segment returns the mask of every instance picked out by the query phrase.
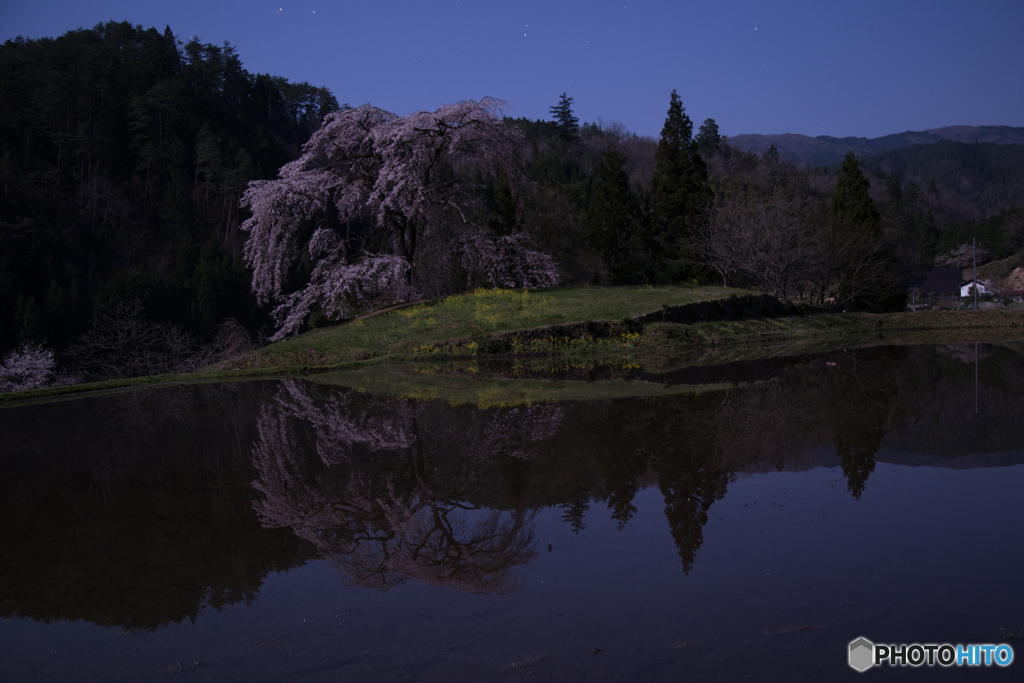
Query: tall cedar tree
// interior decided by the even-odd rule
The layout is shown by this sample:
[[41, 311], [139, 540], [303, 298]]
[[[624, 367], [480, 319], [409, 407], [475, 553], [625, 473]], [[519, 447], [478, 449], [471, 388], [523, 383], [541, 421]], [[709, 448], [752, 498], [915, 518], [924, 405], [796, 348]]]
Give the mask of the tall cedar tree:
[[720, 148], [722, 139], [717, 124], [713, 118], [707, 118], [701, 126], [695, 138], [701, 153], [712, 151]]
[[765, 188], [768, 194], [775, 195], [777, 187], [782, 176], [783, 170], [780, 165], [780, 158], [776, 147], [772, 145], [763, 153], [762, 158], [764, 172]]
[[856, 229], [864, 230], [866, 234], [875, 235], [878, 230], [881, 216], [873, 200], [869, 195], [870, 183], [861, 170], [854, 154], [851, 150], [846, 156], [838, 173], [836, 185], [830, 206], [830, 217], [845, 222]]
[[572, 111], [572, 106], [573, 98], [563, 93], [560, 97], [558, 104], [549, 109], [558, 127], [560, 138], [566, 142], [572, 142], [579, 138], [579, 121]]
[[612, 284], [635, 284], [643, 280], [643, 243], [641, 210], [639, 199], [630, 186], [629, 179], [623, 169], [625, 158], [615, 145], [610, 143], [608, 149], [603, 153], [599, 166], [595, 169], [591, 209], [588, 214], [593, 242], [603, 256]]
[[695, 261], [683, 246], [695, 213], [712, 197], [706, 165], [698, 152], [698, 144], [692, 137], [693, 123], [687, 115], [677, 92], [672, 90], [670, 105], [655, 157], [655, 168], [652, 181], [653, 225], [650, 239], [652, 279], [663, 281], [694, 277], [699, 274]]
[[841, 166], [829, 209], [829, 220], [824, 228], [823, 241], [826, 252], [824, 263], [833, 269], [835, 285], [832, 296], [834, 303], [845, 308], [865, 310], [899, 310], [905, 303], [905, 276], [892, 253], [891, 246], [885, 239], [881, 226], [881, 216], [869, 193], [870, 183], [861, 170], [852, 150], [847, 155]]

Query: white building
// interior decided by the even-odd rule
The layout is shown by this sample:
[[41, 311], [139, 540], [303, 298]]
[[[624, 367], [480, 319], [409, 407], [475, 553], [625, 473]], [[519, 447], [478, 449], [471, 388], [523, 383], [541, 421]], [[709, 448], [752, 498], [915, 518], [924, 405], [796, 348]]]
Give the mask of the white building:
[[[966, 297], [973, 296], [972, 288], [974, 287], [975, 283], [973, 279], [969, 279], [960, 286], [961, 297]], [[979, 295], [985, 294], [990, 292], [990, 282], [987, 280], [978, 279], [977, 290]]]

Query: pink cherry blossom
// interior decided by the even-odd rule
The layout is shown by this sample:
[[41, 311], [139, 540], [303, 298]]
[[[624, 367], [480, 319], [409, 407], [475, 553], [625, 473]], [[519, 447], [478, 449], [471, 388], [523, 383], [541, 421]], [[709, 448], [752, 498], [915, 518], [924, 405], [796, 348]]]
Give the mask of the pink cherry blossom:
[[[558, 284], [557, 266], [551, 257], [530, 249], [525, 233], [493, 238], [472, 219], [480, 210], [478, 177], [504, 170], [507, 178], [522, 177], [515, 151], [522, 137], [518, 129], [504, 125], [501, 115], [507, 103], [486, 97], [400, 117], [369, 105], [332, 113], [304, 147], [301, 157], [281, 168], [278, 180], [252, 181], [241, 202], [253, 212], [241, 227], [250, 234], [243, 252], [253, 271], [252, 288], [260, 303], [275, 303], [276, 340], [297, 332], [306, 316], [317, 308], [332, 319], [345, 319], [360, 310], [421, 296], [415, 283], [439, 280], [419, 271], [450, 260], [416, 258], [425, 250], [449, 249], [468, 272], [469, 286], [537, 287]], [[310, 281], [297, 291], [285, 292], [291, 268], [307, 253], [313, 265]], [[312, 235], [302, 244], [303, 225], [316, 225]], [[366, 245], [372, 243], [386, 248], [372, 252]], [[375, 232], [385, 239], [367, 240]]]
[[53, 351], [38, 345], [25, 343], [21, 347], [5, 356], [0, 363], [0, 392], [17, 391], [39, 388], [47, 385], [56, 365]]

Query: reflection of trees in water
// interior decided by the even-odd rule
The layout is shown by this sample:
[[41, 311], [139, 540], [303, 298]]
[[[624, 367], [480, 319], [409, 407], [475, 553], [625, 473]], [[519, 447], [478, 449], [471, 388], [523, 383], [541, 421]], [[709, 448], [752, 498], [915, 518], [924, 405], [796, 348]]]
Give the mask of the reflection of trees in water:
[[885, 349], [872, 354], [845, 354], [836, 358], [833, 372], [824, 372], [823, 392], [828, 406], [831, 435], [850, 493], [858, 500], [862, 495], [867, 479], [875, 467], [875, 456], [880, 449], [890, 411], [890, 405], [897, 390], [893, 375], [887, 371], [893, 367], [893, 360], [901, 360], [902, 352]]
[[[635, 495], [644, 487], [658, 485], [684, 570], [696, 564], [708, 515], [736, 472], [821, 465], [823, 446], [834, 445], [853, 496], [864, 493], [881, 442], [908, 454], [938, 459], [976, 453], [1020, 453], [1024, 446], [1018, 425], [1024, 374], [1021, 348], [979, 348], [980, 416], [975, 415], [975, 367], [947, 348], [873, 349], [800, 360], [754, 376], [770, 378], [742, 387], [657, 399], [619, 399], [497, 411], [375, 397], [297, 382], [172, 388], [0, 411], [0, 616], [86, 620], [98, 624], [142, 630], [197, 616], [203, 609], [256, 598], [266, 573], [291, 567], [322, 553], [352, 582], [385, 588], [410, 577], [466, 590], [503, 592], [514, 587], [511, 568], [534, 557], [533, 515], [526, 511], [555, 506], [582, 535], [584, 518], [603, 505], [622, 529], [636, 514]], [[251, 482], [255, 478], [267, 497], [256, 506], [269, 530], [253, 514]]]
[[[925, 458], [956, 458], [971, 454], [975, 455], [1024, 450], [1024, 431], [1018, 430], [1024, 394], [1024, 344], [1016, 343], [909, 347], [897, 383], [899, 390], [891, 405], [885, 442], [890, 448]], [[977, 365], [974, 359], [975, 348], [979, 354]]]
[[692, 567], [697, 551], [703, 543], [703, 528], [709, 519], [707, 513], [715, 500], [719, 500], [725, 495], [730, 473], [722, 464], [714, 452], [703, 453], [695, 450], [685, 457], [660, 458], [656, 464], [660, 488], [665, 499], [665, 511], [672, 535], [682, 560], [684, 573], [688, 573]]
[[[887, 369], [892, 359], [874, 352], [808, 360], [785, 369], [776, 377], [745, 387], [656, 401], [622, 400], [486, 411], [317, 388], [295, 381], [283, 381], [273, 404], [264, 408], [259, 423], [261, 437], [252, 454], [262, 477], [255, 484], [267, 497], [256, 506], [266, 526], [291, 527], [340, 569], [348, 582], [386, 588], [410, 578], [482, 592], [507, 590], [512, 586], [509, 568], [532, 557], [533, 526], [524, 509], [555, 505], [574, 534], [583, 532], [592, 497], [602, 499], [621, 530], [637, 511], [633, 501], [645, 481], [656, 481], [664, 497], [666, 516], [686, 573], [693, 567], [712, 505], [724, 496], [735, 472], [769, 466], [782, 469], [796, 451], [834, 442], [853, 495], [859, 497], [873, 468], [895, 386]], [[564, 421], [572, 427], [563, 434], [558, 430]]]
[[211, 392], [205, 387], [159, 389], [0, 411], [0, 539], [0, 617], [25, 616], [41, 620], [81, 620], [130, 631], [152, 629], [186, 619], [194, 620], [206, 609], [255, 600], [266, 574], [302, 564], [314, 555], [311, 548], [288, 531], [263, 529], [251, 508], [253, 470], [246, 445], [255, 438], [255, 418], [262, 395], [259, 383], [224, 385]]
[[[559, 506], [566, 511], [562, 514], [562, 521], [568, 523], [573, 533], [578, 535], [581, 531], [585, 530], [584, 517], [590, 505], [591, 492], [585, 489], [578, 489], [570, 495], [568, 502]], [[635, 507], [630, 506], [635, 513]]]
[[655, 442], [646, 447], [652, 453], [651, 463], [658, 480], [658, 485], [665, 501], [665, 514], [682, 562], [684, 573], [688, 573], [703, 542], [703, 531], [711, 505], [725, 495], [732, 467], [723, 455], [722, 440], [736, 431], [728, 417], [729, 409], [737, 399], [727, 392], [667, 405], [668, 411], [656, 421]]
[[[209, 385], [209, 389], [195, 385], [182, 385], [169, 387], [156, 391], [134, 391], [110, 394], [102, 403], [104, 418], [107, 423], [118, 428], [140, 431], [148, 430], [151, 424], [157, 421], [179, 422], [188, 419], [194, 414], [196, 405], [200, 403], [218, 402], [219, 394], [233, 392], [233, 385]], [[226, 391], [219, 387], [228, 387]]]
[[[384, 546], [380, 533], [394, 545], [396, 528], [406, 538], [441, 538], [445, 519], [464, 514], [462, 526], [483, 523], [484, 511], [464, 509], [468, 499], [491, 508], [517, 509], [556, 506], [573, 532], [583, 533], [592, 498], [602, 500], [621, 530], [636, 514], [635, 495], [645, 485], [656, 483], [664, 496], [666, 516], [685, 571], [693, 567], [713, 502], [723, 497], [735, 472], [791, 466], [801, 453], [812, 454], [823, 445], [833, 445], [851, 494], [860, 499], [875, 467], [875, 458], [887, 432], [900, 432], [943, 383], [973, 383], [973, 367], [957, 376], [961, 363], [932, 348], [875, 348], [791, 361], [752, 385], [655, 401], [625, 399], [490, 412], [333, 392], [320, 399], [297, 383], [283, 385], [277, 404], [280, 413], [313, 424], [315, 451], [313, 479], [343, 483], [352, 490], [323, 500], [310, 510], [305, 539], [331, 527], [333, 517], [320, 520], [339, 499], [360, 508], [346, 513], [360, 522], [362, 536], [333, 536], [327, 554], [349, 561], [344, 573], [361, 582], [388, 585], [426, 570], [422, 552], [411, 567], [402, 545]], [[980, 354], [983, 386], [986, 362], [1001, 376], [1024, 377], [1020, 355], [1003, 348]], [[517, 550], [500, 525], [481, 535]], [[431, 582], [447, 582], [445, 564], [438, 564]], [[508, 531], [519, 533], [515, 518], [505, 515]], [[442, 553], [443, 546], [417, 541], [431, 552]], [[1022, 383], [1016, 381], [992, 388], [1008, 392]], [[372, 530], [377, 547], [365, 540]]]
[[274, 404], [265, 406], [259, 419], [260, 436], [252, 455], [262, 477], [253, 484], [266, 495], [255, 507], [266, 526], [291, 527], [341, 570], [347, 582], [386, 590], [410, 578], [473, 592], [506, 592], [517, 587], [509, 568], [533, 559], [533, 513], [520, 509], [488, 512], [466, 502], [478, 487], [488, 487], [496, 460], [531, 458], [538, 444], [553, 435], [562, 419], [562, 408], [541, 406], [491, 411], [455, 410], [443, 404], [335, 393], [316, 401], [301, 382], [285, 380]]
[[686, 572], [691, 568], [703, 540], [703, 531], [712, 502], [723, 498], [734, 472], [769, 465], [780, 470], [801, 450], [833, 442], [851, 493], [859, 499], [874, 465], [874, 458], [880, 447], [893, 398], [897, 392], [900, 351], [880, 350], [839, 355], [829, 360], [816, 359], [787, 369], [775, 378], [745, 387], [730, 389], [705, 398], [661, 421], [672, 429], [675, 438], [663, 439], [653, 463], [666, 504], [666, 515]]
[[844, 353], [795, 364], [772, 379], [750, 387], [728, 390], [709, 418], [719, 447], [732, 469], [763, 463], [781, 469], [800, 451], [827, 443], [834, 445], [851, 493], [859, 499], [874, 465], [897, 394], [903, 349], [874, 349], [868, 351]]
[[820, 406], [815, 400], [807, 401], [802, 381], [795, 382], [776, 377], [750, 386], [726, 390], [708, 402], [704, 420], [709, 427], [707, 448], [718, 452], [731, 470], [756, 464], [766, 464], [781, 470], [792, 456], [796, 448], [820, 436], [817, 417]]

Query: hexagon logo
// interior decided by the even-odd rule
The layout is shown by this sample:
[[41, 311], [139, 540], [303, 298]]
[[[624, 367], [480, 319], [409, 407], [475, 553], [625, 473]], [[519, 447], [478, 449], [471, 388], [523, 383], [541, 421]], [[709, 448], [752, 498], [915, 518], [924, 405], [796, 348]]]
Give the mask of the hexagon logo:
[[873, 665], [874, 653], [874, 644], [865, 638], [861, 637], [849, 643], [849, 666], [860, 672], [864, 672]]

